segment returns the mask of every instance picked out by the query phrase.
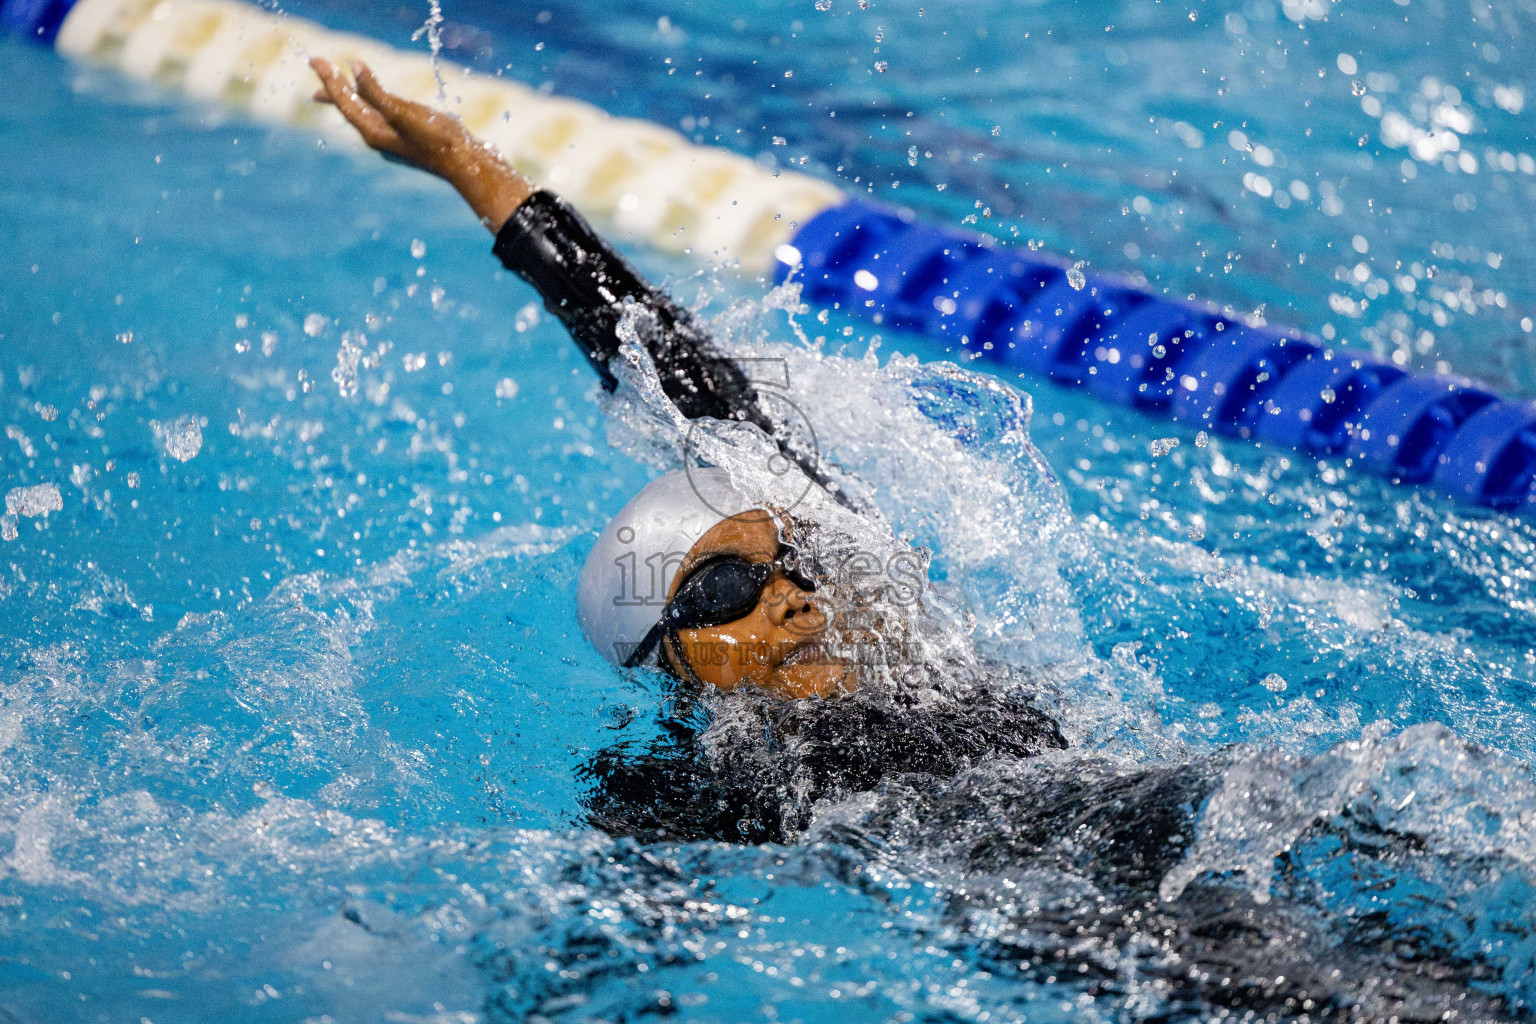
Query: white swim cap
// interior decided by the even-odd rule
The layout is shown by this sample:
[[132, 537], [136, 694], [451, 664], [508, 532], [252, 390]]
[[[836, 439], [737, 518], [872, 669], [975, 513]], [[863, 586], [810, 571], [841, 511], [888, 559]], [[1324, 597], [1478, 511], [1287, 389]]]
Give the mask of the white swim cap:
[[727, 472], [716, 467], [671, 472], [649, 483], [607, 524], [588, 556], [580, 576], [578, 592], [578, 620], [583, 633], [607, 661], [621, 666], [661, 617], [671, 583], [684, 558], [697, 540], [723, 520], [758, 507], [733, 487]]

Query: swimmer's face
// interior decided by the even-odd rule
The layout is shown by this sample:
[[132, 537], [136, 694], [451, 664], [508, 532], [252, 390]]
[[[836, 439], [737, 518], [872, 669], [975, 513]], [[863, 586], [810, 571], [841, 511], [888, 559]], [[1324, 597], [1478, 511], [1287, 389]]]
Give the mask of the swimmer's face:
[[[680, 645], [667, 638], [665, 653], [677, 668], [687, 667], [702, 681], [723, 690], [751, 686], [789, 698], [828, 697], [853, 686], [854, 678], [848, 666], [831, 660], [822, 644], [829, 622], [812, 595], [775, 570], [751, 611], [737, 620], [717, 626], [678, 630]], [[783, 549], [779, 526], [766, 512], [750, 512], [719, 523], [695, 543], [680, 566], [668, 594], [669, 601], [692, 572], [709, 561], [725, 556], [736, 556], [753, 563], [771, 563]]]

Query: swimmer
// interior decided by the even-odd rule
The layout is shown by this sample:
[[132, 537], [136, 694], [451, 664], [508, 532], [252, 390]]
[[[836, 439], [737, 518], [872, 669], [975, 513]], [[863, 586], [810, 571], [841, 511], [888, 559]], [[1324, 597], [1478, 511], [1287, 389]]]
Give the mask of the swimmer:
[[[1085, 994], [1120, 996], [1139, 1018], [1192, 1019], [1214, 1008], [1246, 1019], [1493, 1020], [1520, 1018], [1522, 1011], [1473, 988], [1503, 968], [1467, 944], [1440, 943], [1373, 918], [1333, 915], [1298, 883], [1261, 899], [1238, 877], [1207, 870], [1165, 901], [1158, 890], [1195, 841], [1200, 814], [1235, 764], [1232, 752], [1149, 766], [1084, 755], [1069, 758], [1059, 728], [1004, 665], [969, 665], [974, 687], [886, 692], [861, 684], [860, 667], [825, 655], [831, 621], [816, 566], [799, 551], [811, 525], [745, 498], [720, 468], [663, 474], [634, 497], [603, 530], [581, 572], [577, 604], [580, 628], [607, 661], [622, 667], [656, 666], [671, 680], [654, 738], [640, 747], [620, 742], [591, 757], [581, 772], [595, 786], [584, 802], [593, 827], [647, 841], [793, 842], [806, 838], [838, 838], [838, 847], [938, 866], [951, 878], [948, 912], [961, 931], [977, 921], [984, 965], [1079, 979]], [[684, 416], [755, 424], [835, 500], [842, 497], [785, 429], [764, 412], [743, 370], [721, 354], [697, 318], [644, 280], [561, 199], [533, 185], [452, 117], [394, 96], [360, 63], [352, 80], [317, 58], [322, 101], [334, 103], [373, 149], [447, 180], [495, 236], [494, 255], [536, 289], [611, 390], [621, 322], [637, 323], [665, 394]], [[1323, 838], [1384, 870], [1412, 844], [1358, 820], [1312, 825]], [[642, 602], [619, 566], [627, 555], [662, 572], [664, 601]]]
[[[815, 583], [797, 570], [790, 525], [782, 514], [749, 506], [719, 470], [665, 475], [638, 494], [603, 531], [582, 572], [578, 602], [581, 628], [607, 661], [631, 667], [651, 662], [688, 683], [726, 690], [749, 686], [791, 698], [832, 697], [858, 685], [848, 666], [826, 656], [822, 639], [829, 621], [814, 596]], [[763, 410], [742, 369], [721, 355], [696, 317], [643, 279], [563, 199], [536, 187], [452, 117], [388, 93], [366, 64], [356, 65], [355, 85], [323, 58], [311, 61], [324, 86], [315, 98], [335, 105], [373, 149], [448, 181], [495, 237], [493, 251], [504, 265], [535, 287], [552, 314], [561, 320], [610, 391], [617, 382], [612, 366], [620, 351], [619, 325], [627, 311], [671, 401], [689, 419], [708, 417], [756, 424], [808, 475], [838, 496], [814, 462]], [[661, 585], [666, 602], [637, 602], [617, 558], [637, 552], [636, 567], [654, 559], [673, 572]]]

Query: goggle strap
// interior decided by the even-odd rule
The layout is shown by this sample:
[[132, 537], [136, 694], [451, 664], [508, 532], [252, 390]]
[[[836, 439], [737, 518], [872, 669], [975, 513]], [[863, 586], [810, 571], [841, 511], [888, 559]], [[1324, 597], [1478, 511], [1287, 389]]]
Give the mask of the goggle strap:
[[625, 660], [622, 667], [631, 668], [641, 665], [656, 649], [666, 632], [666, 615], [664, 610], [662, 618], [650, 628], [646, 635]]

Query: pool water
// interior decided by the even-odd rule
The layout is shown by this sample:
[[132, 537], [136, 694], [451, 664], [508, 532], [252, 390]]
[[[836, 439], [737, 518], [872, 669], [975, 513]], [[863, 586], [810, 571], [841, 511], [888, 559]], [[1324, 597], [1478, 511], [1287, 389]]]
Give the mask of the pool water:
[[[595, 531], [669, 456], [646, 444], [635, 408], [600, 403], [591, 371], [453, 196], [397, 167], [263, 127], [7, 41], [0, 152], [0, 493], [0, 919], [0, 1008], [14, 1020], [803, 1020], [1070, 1020], [1158, 1016], [1155, 985], [1093, 998], [1065, 977], [999, 965], [1001, 937], [952, 910], [959, 881], [938, 851], [871, 850], [826, 827], [795, 846], [641, 845], [584, 826], [580, 767], [594, 750], [653, 728], [659, 681], [609, 669], [576, 630], [572, 585]], [[924, 340], [768, 300], [765, 285], [634, 250], [639, 266], [715, 316], [739, 352], [781, 356], [826, 452], [866, 481], [888, 528], [934, 550], [934, 575], [973, 616], [965, 643], [1043, 682], [1083, 765], [1182, 763], [1236, 743], [1234, 784], [1211, 799], [1189, 859], [1162, 884], [1170, 899], [1201, 872], [1230, 873], [1265, 891], [1279, 854], [1320, 891], [1317, 914], [1395, 922], [1435, 950], [1485, 965], [1478, 987], [1518, 1015], [1535, 1001], [1536, 526], [1287, 453], [1184, 431], [1037, 381], [999, 378]], [[805, 169], [946, 224], [964, 223], [1380, 352], [1402, 364], [1473, 375], [1517, 397], [1536, 398], [1536, 154], [1530, 50], [1536, 7], [1399, 3], [951, 5], [807, 3], [444, 7], [446, 54], [777, 164]], [[1368, 817], [1415, 850], [1366, 869], [1328, 856], [1308, 822]], [[290, 11], [406, 46], [428, 11], [330, 1]], [[856, 822], [858, 807], [825, 808], [827, 822]]]

